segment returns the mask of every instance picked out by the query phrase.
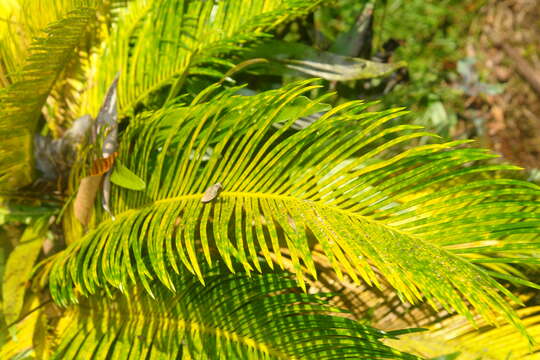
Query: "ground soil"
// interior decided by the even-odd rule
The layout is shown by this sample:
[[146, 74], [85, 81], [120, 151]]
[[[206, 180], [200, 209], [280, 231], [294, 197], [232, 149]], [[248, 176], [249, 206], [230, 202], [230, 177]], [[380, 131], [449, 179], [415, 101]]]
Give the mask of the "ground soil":
[[[540, 92], [534, 90], [530, 83], [533, 76], [540, 80], [540, 0], [491, 0], [481, 11], [481, 17], [471, 29], [471, 37], [467, 49], [468, 56], [476, 57], [479, 61], [477, 71], [483, 72], [488, 81], [505, 84], [505, 89], [500, 95], [486, 96], [482, 99], [468, 99], [471, 107], [484, 113], [485, 123], [485, 132], [481, 137], [484, 144], [503, 156], [504, 160], [524, 167], [529, 170], [540, 168]], [[525, 76], [519, 74], [519, 62], [509, 54], [508, 49], [501, 48], [501, 42], [505, 43], [532, 68], [533, 72]]]

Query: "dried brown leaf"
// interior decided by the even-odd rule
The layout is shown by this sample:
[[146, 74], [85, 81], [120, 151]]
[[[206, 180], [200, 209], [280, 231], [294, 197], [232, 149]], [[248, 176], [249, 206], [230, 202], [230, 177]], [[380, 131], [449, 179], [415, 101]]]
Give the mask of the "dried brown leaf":
[[88, 224], [91, 216], [92, 209], [96, 195], [100, 185], [102, 177], [100, 174], [95, 176], [89, 176], [82, 179], [74, 202], [74, 213], [76, 218], [85, 228]]

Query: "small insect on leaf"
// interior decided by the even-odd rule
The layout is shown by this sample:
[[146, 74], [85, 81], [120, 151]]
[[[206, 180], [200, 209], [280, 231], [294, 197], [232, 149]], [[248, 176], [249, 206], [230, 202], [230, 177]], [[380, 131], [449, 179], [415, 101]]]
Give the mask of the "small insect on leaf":
[[207, 203], [211, 201], [217, 197], [222, 189], [222, 184], [218, 182], [218, 183], [215, 184], [206, 189], [206, 190], [201, 200], [203, 203]]

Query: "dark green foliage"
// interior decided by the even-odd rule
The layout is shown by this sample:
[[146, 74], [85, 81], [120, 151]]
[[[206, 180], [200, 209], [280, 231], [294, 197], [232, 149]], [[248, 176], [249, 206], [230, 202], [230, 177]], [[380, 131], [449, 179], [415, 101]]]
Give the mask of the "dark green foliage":
[[173, 277], [174, 293], [157, 282], [151, 285], [155, 297], [151, 299], [142, 288], [130, 288], [125, 295], [115, 292], [111, 299], [100, 293], [87, 299], [81, 299], [81, 303], [68, 310], [68, 314], [60, 325], [60, 342], [53, 359], [91, 358], [93, 354], [103, 358], [126, 359], [315, 359], [417, 359], [417, 357], [396, 351], [380, 342], [385, 338], [392, 338], [394, 334], [379, 331], [344, 317], [344, 311], [330, 306], [323, 296], [306, 294], [295, 286], [295, 281], [288, 273], [271, 273], [267, 268], [264, 275], [233, 275], [227, 268], [218, 266], [211, 269], [205, 268], [206, 287], [189, 273]]

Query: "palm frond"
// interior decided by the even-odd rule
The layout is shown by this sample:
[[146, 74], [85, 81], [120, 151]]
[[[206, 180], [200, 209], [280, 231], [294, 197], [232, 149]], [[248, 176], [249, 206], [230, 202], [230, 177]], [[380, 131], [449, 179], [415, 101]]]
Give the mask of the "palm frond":
[[[540, 358], [540, 346], [532, 347], [512, 326], [506, 325], [499, 327], [488, 326], [484, 321], [478, 319], [477, 329], [461, 317], [455, 316], [433, 325], [429, 331], [418, 334], [408, 334], [397, 340], [389, 340], [388, 343], [404, 351], [409, 351], [427, 358], [433, 358], [449, 354], [459, 353], [458, 360], [475, 360], [479, 359], [486, 360], [531, 360]], [[533, 338], [540, 339], [540, 306], [531, 306], [516, 311]]]
[[2, 108], [2, 117], [0, 121], [0, 136], [3, 140], [0, 146], [0, 182], [3, 188], [14, 188], [23, 186], [32, 180], [32, 142], [41, 110], [57, 78], [64, 67], [75, 54], [74, 50], [85, 33], [84, 29], [95, 19], [95, 9], [87, 8], [80, 8], [70, 12], [66, 17], [51, 25], [45, 30], [46, 36], [38, 38], [34, 41], [30, 50], [31, 54], [27, 60], [21, 74], [21, 79], [8, 87], [0, 96], [0, 104]]
[[[0, 328], [0, 332], [5, 339], [0, 338], [0, 340], [7, 340], [6, 342], [0, 344], [0, 358], [5, 359], [24, 359], [32, 353], [33, 340], [32, 341], [39, 318], [39, 312], [32, 312], [11, 327], [10, 331], [4, 327]], [[40, 300], [38, 296], [32, 293], [27, 299], [28, 307], [33, 308], [39, 306]]]
[[[332, 305], [347, 309], [350, 313], [351, 318], [369, 323], [372, 326], [385, 331], [391, 331], [409, 327], [422, 328], [443, 320], [451, 315], [439, 306], [435, 308], [426, 303], [420, 303], [412, 304], [404, 301], [375, 267], [373, 270], [377, 277], [378, 286], [369, 286], [363, 281], [359, 284], [354, 282], [350, 276], [346, 275], [339, 278], [318, 244], [312, 249], [312, 254], [317, 270], [317, 279], [307, 279], [309, 292], [320, 292], [336, 294], [331, 300]], [[290, 255], [286, 249], [282, 249], [282, 256], [285, 267], [289, 272], [294, 268], [290, 259]], [[361, 274], [357, 272], [356, 276], [361, 279]]]
[[95, 353], [118, 359], [138, 358], [153, 359], [169, 358], [196, 359], [390, 359], [417, 359], [413, 356], [395, 351], [383, 344], [381, 340], [392, 335], [339, 316], [340, 309], [329, 306], [322, 296], [301, 293], [292, 278], [285, 273], [248, 276], [231, 274], [227, 269], [218, 267], [207, 269], [207, 285], [203, 286], [192, 274], [176, 277], [174, 284], [176, 289], [174, 293], [157, 282], [152, 286], [156, 299], [151, 299], [142, 288], [135, 288], [126, 296], [116, 292], [111, 301], [105, 297], [95, 296], [71, 308], [59, 325], [59, 346], [53, 358], [63, 359], [86, 358]]
[[11, 79], [9, 73], [12, 69], [18, 67], [13, 63], [21, 63], [24, 57], [21, 53], [21, 49], [20, 48], [15, 40], [17, 37], [13, 34], [20, 9], [18, 2], [14, 0], [0, 2], [0, 29], [0, 90], [11, 83]]
[[96, 114], [106, 91], [117, 71], [122, 73], [119, 84], [119, 113], [121, 117], [132, 114], [142, 106], [148, 106], [155, 102], [161, 105], [166, 98], [173, 98], [178, 94], [187, 75], [197, 73], [209, 73], [210, 69], [203, 67], [203, 64], [216, 63], [232, 67], [230, 62], [218, 57], [222, 54], [233, 50], [241, 52], [243, 44], [265, 35], [264, 32], [277, 24], [305, 13], [322, 1], [300, 0], [254, 0], [247, 3], [242, 0], [216, 1], [174, 0], [161, 0], [157, 1], [137, 0], [130, 4], [118, 21], [95, 64], [95, 77], [93, 85], [85, 96], [86, 105], [82, 110], [81, 115], [85, 113]]
[[10, 253], [5, 266], [5, 271], [2, 276], [3, 281], [1, 294], [3, 303], [3, 311], [6, 322], [10, 323], [18, 319], [22, 309], [27, 288], [27, 284], [31, 277], [33, 267], [41, 251], [43, 243], [48, 227], [48, 223], [49, 217], [45, 216], [40, 218], [26, 228], [21, 238], [17, 247]]
[[287, 42], [276, 40], [269, 40], [251, 48], [246, 54], [246, 57], [256, 58], [260, 57], [273, 60], [272, 65], [262, 71], [271, 75], [283, 74], [295, 76], [302, 75], [304, 78], [309, 77], [319, 77], [331, 81], [362, 80], [388, 76], [397, 70], [408, 65], [404, 62], [392, 63], [384, 63], [358, 58], [342, 56], [335, 53], [319, 51], [305, 44], [294, 42]]
[[[42, 37], [44, 31], [47, 32], [47, 27], [67, 16], [69, 12], [81, 8], [96, 8], [100, 2], [92, 0], [58, 0], [53, 3], [45, 0], [36, 0], [14, 1], [3, 1], [0, 5], [0, 56], [0, 84], [6, 86], [9, 84], [24, 80], [24, 75], [21, 71], [25, 64], [27, 58], [31, 53], [32, 41], [36, 38]], [[38, 14], [41, 16], [34, 16]]]
[[[76, 299], [75, 290], [92, 294], [99, 288], [126, 288], [132, 282], [143, 284], [150, 293], [149, 280], [158, 279], [172, 290], [171, 275], [183, 265], [205, 281], [196, 253], [203, 251], [207, 263], [220, 256], [231, 269], [233, 260], [240, 262], [248, 272], [260, 268], [258, 252], [273, 266], [270, 251], [277, 254], [275, 262], [281, 266], [280, 247], [286, 247], [290, 252], [295, 272], [302, 286], [306, 275], [317, 276], [309, 247], [318, 242], [340, 278], [342, 269], [358, 282], [357, 271], [368, 284], [378, 283], [371, 266], [375, 266], [405, 300], [412, 302], [422, 299], [433, 305], [440, 304], [470, 318], [475, 311], [495, 322], [499, 313], [523, 330], [505, 296], [520, 302], [493, 278], [501, 273], [473, 263], [467, 255], [498, 253], [514, 259], [511, 249], [518, 247], [523, 255], [537, 252], [538, 242], [518, 239], [504, 240], [510, 232], [538, 234], [538, 186], [510, 179], [478, 180], [475, 174], [516, 167], [503, 165], [483, 165], [477, 162], [495, 157], [480, 149], [458, 147], [462, 142], [441, 142], [420, 146], [392, 155], [392, 147], [423, 136], [434, 136], [410, 125], [382, 126], [400, 115], [400, 111], [369, 113], [362, 102], [347, 103], [331, 110], [309, 127], [297, 132], [287, 130], [301, 114], [297, 113], [279, 129], [272, 126], [298, 97], [314, 88], [309, 82], [301, 82], [276, 90], [249, 97], [231, 95], [234, 89], [213, 98], [211, 102], [164, 109], [149, 117], [142, 116], [128, 127], [122, 138], [119, 159], [146, 182], [147, 190], [139, 192], [113, 187], [110, 200], [117, 220], [110, 219], [96, 208], [96, 227], [58, 257], [51, 275], [51, 290], [54, 298], [61, 303]], [[207, 204], [200, 202], [206, 188], [219, 181], [224, 189], [215, 200]], [[468, 179], [465, 185], [451, 186], [455, 178]], [[305, 106], [306, 113], [319, 105], [320, 99]], [[212, 151], [208, 161], [204, 157], [210, 147]]]

